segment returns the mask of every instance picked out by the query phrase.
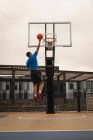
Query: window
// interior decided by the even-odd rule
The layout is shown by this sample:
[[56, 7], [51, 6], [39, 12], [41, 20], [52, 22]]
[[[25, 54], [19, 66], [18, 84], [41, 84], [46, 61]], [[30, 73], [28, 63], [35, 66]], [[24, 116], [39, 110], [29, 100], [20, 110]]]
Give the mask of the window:
[[53, 86], [54, 92], [57, 92], [57, 84], [55, 82]]
[[91, 82], [89, 81], [87, 81], [86, 84], [87, 89], [91, 89]]
[[17, 85], [15, 85], [15, 90], [17, 90]]
[[6, 90], [9, 90], [9, 86], [10, 85], [6, 84]]
[[19, 90], [21, 90], [21, 85], [19, 85]]
[[63, 84], [60, 84], [60, 92], [63, 92]]
[[70, 83], [70, 89], [73, 89], [73, 85], [74, 84]]

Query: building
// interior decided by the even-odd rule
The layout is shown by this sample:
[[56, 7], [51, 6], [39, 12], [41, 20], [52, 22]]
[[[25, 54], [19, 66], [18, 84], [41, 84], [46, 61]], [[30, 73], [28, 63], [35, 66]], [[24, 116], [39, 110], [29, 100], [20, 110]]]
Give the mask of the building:
[[[11, 98], [12, 95], [14, 99], [33, 99], [33, 84], [30, 79], [30, 74], [28, 70], [27, 70], [25, 66], [1, 65], [0, 68], [0, 99], [6, 99], [6, 100]], [[54, 85], [54, 95], [57, 97], [63, 97], [64, 87], [64, 80], [62, 79], [63, 74], [67, 74], [64, 76], [67, 76], [65, 81], [66, 85], [65, 86], [66, 94], [66, 98], [68, 99], [72, 99], [77, 97], [78, 88], [77, 85], [77, 81], [80, 81], [80, 90], [82, 98], [84, 98], [86, 92], [93, 92], [93, 82], [91, 78], [92, 78], [93, 74], [92, 72], [88, 72], [64, 71], [59, 71], [59, 67], [55, 67]], [[45, 70], [44, 66], [40, 67], [40, 68], [42, 71], [45, 81], [45, 90], [46, 88], [46, 81]], [[13, 93], [13, 87], [14, 89], [14, 95], [11, 94], [11, 89]], [[81, 78], [84, 77], [83, 79]]]

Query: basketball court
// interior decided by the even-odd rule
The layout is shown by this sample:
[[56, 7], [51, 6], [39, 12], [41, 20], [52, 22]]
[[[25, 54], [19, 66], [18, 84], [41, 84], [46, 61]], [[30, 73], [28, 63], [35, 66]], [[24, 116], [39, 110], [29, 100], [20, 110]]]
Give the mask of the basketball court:
[[[43, 35], [43, 41], [41, 45], [41, 47], [45, 48], [45, 61], [46, 71], [44, 74], [45, 77], [47, 77], [47, 109], [46, 113], [42, 112], [37, 113], [27, 112], [0, 112], [0, 139], [3, 140], [42, 140], [63, 140], [84, 140], [93, 140], [93, 112], [80, 112], [80, 98], [78, 98], [78, 112], [63, 112], [57, 113], [55, 114], [54, 106], [53, 93], [53, 80], [55, 76], [54, 70], [55, 60], [55, 47], [71, 47], [72, 45], [71, 32], [71, 22], [48, 22], [46, 23], [41, 22], [37, 23], [29, 23], [28, 26], [28, 47], [37, 47], [37, 40], [36, 36], [40, 31]], [[64, 95], [64, 101], [66, 101], [66, 76], [64, 73], [60, 73], [62, 74], [57, 75], [57, 80], [60, 80], [61, 76], [63, 77], [64, 87], [63, 91]], [[76, 80], [77, 77], [83, 75], [81, 74], [76, 74], [78, 75], [73, 75], [73, 78], [69, 77], [68, 81], [72, 79]], [[83, 81], [79, 79], [80, 80], [77, 80], [78, 93], [78, 97], [80, 97], [79, 91], [80, 85], [80, 81]], [[12, 82], [13, 84], [15, 77], [15, 73], [12, 77]], [[14, 86], [12, 89], [12, 95], [14, 92]]]
[[59, 140], [63, 139], [65, 140], [69, 139], [74, 140], [74, 139], [78, 140], [82, 140], [83, 138], [86, 140], [92, 140], [93, 138], [93, 112], [80, 112], [82, 113], [74, 112], [65, 112], [54, 114], [39, 113], [25, 112], [21, 113], [21, 112], [14, 113], [8, 112], [4, 112], [0, 113], [0, 139], [7, 140], [13, 140], [11, 139], [18, 140], [40, 140], [42, 139], [47, 140], [52, 140], [50, 139]]

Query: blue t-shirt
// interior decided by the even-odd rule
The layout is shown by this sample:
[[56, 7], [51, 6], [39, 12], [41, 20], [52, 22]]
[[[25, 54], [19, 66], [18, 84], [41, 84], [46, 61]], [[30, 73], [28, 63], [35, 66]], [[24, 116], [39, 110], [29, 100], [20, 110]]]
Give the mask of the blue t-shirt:
[[31, 70], [35, 70], [39, 68], [38, 67], [37, 56], [38, 52], [36, 50], [28, 59], [26, 63], [27, 68]]

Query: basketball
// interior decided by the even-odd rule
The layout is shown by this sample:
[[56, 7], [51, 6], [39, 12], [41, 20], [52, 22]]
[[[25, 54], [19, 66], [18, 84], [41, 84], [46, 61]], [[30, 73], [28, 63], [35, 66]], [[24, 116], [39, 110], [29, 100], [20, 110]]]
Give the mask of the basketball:
[[38, 34], [37, 35], [37, 39], [42, 39], [43, 37], [44, 36], [40, 33]]

